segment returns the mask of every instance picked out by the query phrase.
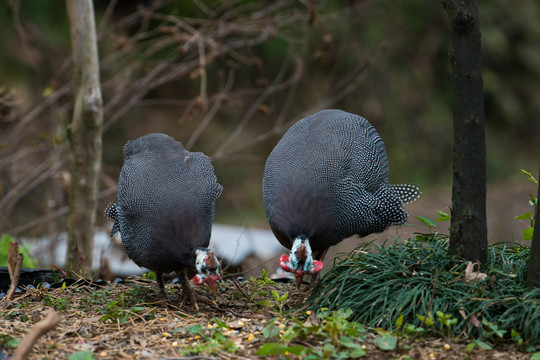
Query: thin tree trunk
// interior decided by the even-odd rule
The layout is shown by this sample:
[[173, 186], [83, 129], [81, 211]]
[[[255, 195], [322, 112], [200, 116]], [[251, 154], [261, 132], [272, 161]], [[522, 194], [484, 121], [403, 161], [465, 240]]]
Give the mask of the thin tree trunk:
[[[536, 209], [535, 220], [532, 242], [530, 252], [529, 266], [526, 281], [527, 285], [531, 286], [540, 287], [540, 201], [537, 199], [540, 199], [540, 185], [538, 188]], [[540, 169], [539, 171], [539, 179], [540, 177]]]
[[72, 155], [71, 174], [71, 182], [68, 219], [68, 247], [66, 257], [66, 267], [71, 270], [82, 272], [87, 276], [91, 273], [94, 226], [96, 214], [98, 185], [98, 179], [101, 168], [101, 158], [102, 148], [101, 137], [103, 120], [102, 111], [102, 101], [99, 76], [99, 63], [93, 5], [92, 0], [67, 0], [67, 7], [70, 21], [73, 58], [73, 71], [75, 98], [74, 110], [70, 130], [70, 139]]
[[451, 35], [449, 54], [453, 75], [454, 102], [453, 123], [454, 135], [452, 204], [450, 235], [450, 247], [452, 254], [459, 256], [471, 261], [485, 262], [487, 257], [486, 190], [486, 157], [484, 103], [481, 55], [481, 34], [477, 7], [474, 0], [441, 0], [448, 14]]

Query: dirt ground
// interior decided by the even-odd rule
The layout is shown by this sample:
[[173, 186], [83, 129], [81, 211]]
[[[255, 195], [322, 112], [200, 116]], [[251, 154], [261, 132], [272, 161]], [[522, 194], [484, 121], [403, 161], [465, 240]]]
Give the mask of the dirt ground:
[[[189, 306], [179, 303], [179, 284], [167, 285], [170, 300], [157, 301], [155, 287], [152, 281], [142, 278], [133, 278], [117, 283], [105, 283], [100, 286], [83, 285], [53, 288], [30, 289], [17, 295], [10, 307], [0, 310], [0, 359], [7, 359], [14, 353], [18, 340], [22, 340], [35, 324], [44, 318], [51, 306], [61, 315], [61, 321], [57, 327], [40, 338], [31, 351], [29, 359], [66, 359], [75, 352], [90, 351], [95, 359], [244, 359], [267, 358], [256, 355], [256, 351], [265, 343], [278, 340], [266, 339], [263, 334], [265, 325], [272, 320], [280, 327], [289, 326], [294, 318], [304, 321], [308, 316], [302, 306], [307, 298], [305, 289], [297, 290], [292, 284], [278, 283], [265, 287], [259, 287], [254, 281], [225, 281], [214, 296], [204, 289], [197, 289], [198, 293], [210, 300], [206, 303], [200, 301], [198, 312]], [[418, 338], [413, 341], [403, 338], [399, 343], [397, 352], [380, 350], [372, 341], [376, 335], [370, 331], [362, 347], [366, 352], [365, 359], [529, 359], [532, 355], [518, 352], [511, 344], [494, 346], [494, 350], [476, 349], [470, 354], [465, 351], [465, 344], [450, 343], [440, 338], [430, 339]], [[268, 290], [275, 290], [280, 294], [291, 294], [283, 306], [283, 319], [277, 306], [258, 305], [262, 299], [273, 299]], [[291, 345], [301, 345], [307, 347], [316, 347], [320, 345], [316, 339], [308, 338], [304, 340], [293, 340]], [[300, 359], [299, 355], [287, 354], [280, 358]]]

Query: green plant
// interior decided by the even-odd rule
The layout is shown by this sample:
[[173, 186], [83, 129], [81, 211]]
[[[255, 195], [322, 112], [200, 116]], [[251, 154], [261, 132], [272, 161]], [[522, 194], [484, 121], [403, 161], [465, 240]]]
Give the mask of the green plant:
[[440, 211], [438, 211], [439, 218], [435, 219], [437, 220], [431, 220], [433, 219], [427, 217], [417, 216], [416, 218], [426, 225], [430, 230], [435, 227], [437, 222], [448, 221], [452, 220], [451, 219], [450, 215], [444, 212]]
[[465, 349], [465, 350], [467, 353], [471, 353], [474, 349], [474, 348], [479, 347], [482, 349], [487, 350], [492, 350], [492, 347], [488, 344], [483, 341], [478, 339], [475, 339], [470, 342], [467, 345]]
[[19, 344], [20, 342], [21, 341], [8, 334], [1, 334], [0, 337], [0, 347], [3, 348], [16, 348]]
[[[449, 254], [447, 237], [436, 233], [416, 234], [414, 238], [383, 245], [365, 244], [344, 258], [337, 259], [335, 265], [319, 282], [308, 301], [308, 308], [314, 310], [322, 306], [332, 310], [349, 307], [352, 311], [351, 319], [370, 327], [383, 329], [387, 331], [400, 331], [400, 335], [415, 334], [443, 334], [452, 339], [458, 337], [496, 340], [502, 337], [511, 338], [511, 329], [519, 329], [522, 345], [540, 344], [540, 288], [527, 288], [524, 281], [530, 249], [518, 244], [498, 244], [490, 246], [488, 261], [480, 270], [487, 275], [485, 280], [469, 283], [464, 276], [467, 262], [454, 258]], [[417, 316], [433, 313], [429, 321]]]
[[50, 295], [48, 295], [43, 298], [43, 302], [44, 306], [51, 307], [58, 311], [63, 311], [67, 310], [68, 304], [66, 299], [62, 298], [56, 298]]
[[197, 354], [217, 354], [221, 351], [232, 353], [240, 348], [228, 337], [223, 332], [228, 330], [227, 324], [220, 320], [215, 320], [215, 322], [205, 329], [200, 325], [196, 325], [175, 329], [174, 332], [188, 335], [188, 341], [192, 341], [192, 343], [185, 346], [179, 353], [184, 355]]
[[282, 318], [284, 317], [284, 311], [283, 313], [284, 306], [289, 296], [289, 293], [287, 292], [281, 296], [276, 290], [272, 290], [271, 293], [274, 299], [275, 304], [278, 308], [279, 313]]
[[126, 308], [125, 297], [123, 291], [120, 295], [120, 300], [116, 300], [108, 303], [106, 308], [100, 310], [103, 314], [100, 318], [101, 321], [105, 322], [109, 320], [113, 322], [122, 323], [126, 322], [130, 317], [141, 312], [141, 311], [145, 310], [145, 307], [137, 306], [133, 306]]
[[267, 297], [271, 291], [270, 287], [276, 284], [273, 280], [268, 277], [269, 273], [270, 272], [263, 268], [262, 272], [261, 277], [256, 279], [252, 275], [247, 285], [243, 288], [248, 288], [249, 290], [247, 293], [238, 286], [237, 287], [239, 291], [231, 293], [237, 299], [244, 297], [245, 299], [245, 305], [251, 303], [262, 306], [267, 307], [272, 307], [273, 305], [271, 301], [267, 299], [263, 299], [255, 301], [256, 297]]
[[[528, 226], [523, 231], [523, 236], [524, 240], [532, 240], [533, 232], [535, 224], [535, 218], [536, 214], [535, 214], [537, 206], [538, 199], [531, 193], [529, 193], [529, 204], [533, 207], [533, 211], [527, 212], [517, 216], [513, 219], [521, 220], [525, 220], [529, 222]], [[533, 177], [531, 173], [526, 171], [522, 169], [521, 171], [524, 175], [528, 176], [528, 180], [537, 186], [538, 186], [538, 181]]]
[[[263, 329], [263, 336], [267, 339], [276, 339], [277, 342], [267, 342], [257, 350], [257, 355], [261, 356], [282, 355], [294, 354], [306, 359], [341, 358], [358, 358], [366, 354], [364, 342], [366, 337], [366, 330], [362, 325], [348, 320], [352, 313], [351, 309], [341, 309], [331, 312], [321, 309], [315, 323], [308, 321], [291, 320], [288, 327], [283, 323], [279, 323], [276, 319], [271, 319]], [[296, 338], [305, 340], [311, 337], [315, 338], [321, 345], [315, 348], [292, 344]]]

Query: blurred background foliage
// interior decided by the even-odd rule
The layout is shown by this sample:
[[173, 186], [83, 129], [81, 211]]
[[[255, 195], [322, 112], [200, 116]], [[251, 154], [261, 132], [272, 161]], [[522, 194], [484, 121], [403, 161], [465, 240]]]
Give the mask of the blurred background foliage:
[[[385, 142], [389, 156], [391, 183], [417, 183], [423, 190], [451, 184], [452, 154], [452, 104], [451, 75], [448, 57], [448, 27], [446, 13], [438, 0], [383, 0], [283, 0], [114, 1], [96, 0], [105, 115], [101, 210], [114, 196], [114, 188], [122, 162], [122, 146], [126, 141], [151, 132], [166, 132], [193, 150], [211, 154], [219, 181], [225, 186], [217, 205], [216, 221], [240, 225], [266, 226], [261, 190], [263, 168], [266, 157], [291, 122], [326, 107], [339, 108], [362, 115], [375, 125]], [[20, 234], [62, 230], [67, 199], [68, 163], [67, 125], [71, 107], [69, 25], [64, 2], [11, 0], [0, 3], [0, 37], [3, 47], [0, 57], [0, 186], [1, 230]], [[483, 39], [484, 73], [489, 184], [520, 176], [520, 168], [536, 171], [538, 164], [540, 97], [540, 3], [535, 0], [522, 0], [518, 6], [511, 0], [478, 0]], [[99, 223], [105, 222], [100, 210]]]

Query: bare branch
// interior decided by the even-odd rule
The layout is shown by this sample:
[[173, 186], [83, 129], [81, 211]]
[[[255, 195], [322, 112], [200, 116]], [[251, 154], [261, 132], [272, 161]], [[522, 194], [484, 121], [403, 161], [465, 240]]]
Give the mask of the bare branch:
[[223, 102], [233, 85], [234, 81], [234, 70], [229, 70], [227, 81], [224, 88], [216, 99], [216, 101], [210, 111], [206, 115], [197, 128], [194, 130], [186, 144], [186, 148], [190, 149], [196, 141], [200, 135], [208, 125], [222, 106]]
[[60, 322], [62, 318], [55, 310], [51, 308], [48, 312], [45, 318], [41, 321], [37, 323], [31, 328], [29, 332], [23, 339], [19, 345], [14, 355], [13, 360], [23, 360], [27, 358], [31, 351], [34, 345], [38, 340], [42, 336], [47, 332], [55, 328]]

